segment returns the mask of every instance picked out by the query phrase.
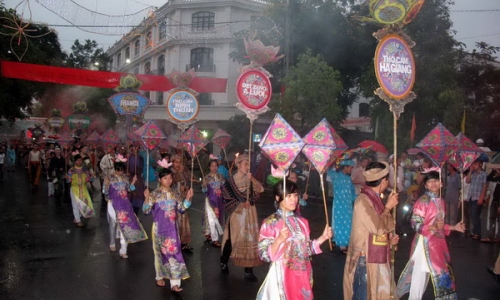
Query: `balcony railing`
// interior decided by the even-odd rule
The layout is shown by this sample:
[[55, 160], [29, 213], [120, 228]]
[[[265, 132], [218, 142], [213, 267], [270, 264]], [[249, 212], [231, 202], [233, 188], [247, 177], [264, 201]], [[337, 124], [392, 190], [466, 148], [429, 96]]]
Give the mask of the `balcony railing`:
[[186, 72], [190, 70], [190, 69], [194, 69], [197, 72], [202, 72], [215, 73], [216, 68], [215, 64], [187, 64], [186, 67]]

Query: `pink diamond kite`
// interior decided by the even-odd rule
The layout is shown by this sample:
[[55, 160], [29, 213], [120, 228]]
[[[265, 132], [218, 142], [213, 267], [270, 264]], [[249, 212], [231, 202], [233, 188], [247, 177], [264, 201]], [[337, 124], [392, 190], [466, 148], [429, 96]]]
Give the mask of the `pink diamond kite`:
[[150, 150], [156, 148], [163, 140], [167, 138], [165, 134], [161, 130], [154, 122], [153, 120], [149, 120], [148, 122], [143, 125], [133, 133], [141, 138], [140, 139], [145, 147]]
[[485, 152], [480, 148], [467, 137], [460, 132], [456, 137], [460, 144], [459, 150], [450, 157], [449, 162], [452, 166], [459, 170], [464, 171], [469, 168], [472, 163], [478, 158]]
[[291, 126], [286, 122], [280, 114], [277, 114], [273, 120], [259, 145], [265, 155], [280, 169], [285, 172], [286, 172], [304, 146], [304, 142]]
[[101, 141], [103, 144], [106, 151], [110, 148], [113, 147], [115, 147], [120, 144], [119, 138], [118, 137], [114, 131], [110, 128], [101, 136]]
[[429, 158], [434, 161], [434, 163], [440, 167], [442, 167], [451, 156], [460, 148], [460, 144], [458, 140], [439, 122], [438, 125], [427, 134], [422, 141], [419, 142], [416, 146], [424, 151]]
[[349, 148], [324, 117], [304, 138], [305, 145], [302, 151], [311, 162], [320, 174], [323, 174], [336, 158]]

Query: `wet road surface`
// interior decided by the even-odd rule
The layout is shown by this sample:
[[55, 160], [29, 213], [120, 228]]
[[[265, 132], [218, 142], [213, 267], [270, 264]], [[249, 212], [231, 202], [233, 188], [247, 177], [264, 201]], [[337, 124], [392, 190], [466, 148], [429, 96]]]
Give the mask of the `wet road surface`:
[[[254, 299], [267, 272], [268, 264], [254, 269], [255, 274], [259, 279], [259, 283], [251, 283], [244, 280], [243, 269], [229, 264], [230, 275], [220, 274], [219, 263], [220, 249], [204, 243], [204, 238], [201, 232], [201, 218], [204, 198], [198, 186], [189, 214], [191, 223], [193, 252], [183, 254], [191, 277], [182, 282], [183, 292], [179, 295], [171, 293], [168, 284], [163, 289], [155, 285], [151, 240], [129, 245], [127, 259], [120, 258], [118, 251], [110, 253], [106, 211], [101, 202], [98, 183], [94, 187], [94, 205], [98, 214], [96, 218], [84, 220], [84, 228], [77, 228], [73, 223], [73, 216], [69, 200], [57, 200], [47, 197], [46, 182], [43, 177], [37, 190], [33, 191], [28, 187], [24, 169], [18, 168], [15, 173], [8, 173], [4, 181], [0, 181], [0, 300], [19, 299], [121, 299], [235, 299], [239, 300]], [[481, 244], [459, 234], [454, 234], [448, 238], [459, 299], [500, 299], [500, 287], [485, 270], [487, 266], [492, 265], [500, 248], [500, 244]], [[337, 250], [330, 252], [326, 242], [322, 247], [324, 253], [313, 257], [312, 263], [314, 272], [314, 299], [342, 299], [342, 280], [345, 256]], [[322, 199], [311, 199], [307, 207], [302, 209], [302, 215], [310, 221], [312, 239], [318, 237], [323, 231], [325, 224]], [[408, 259], [412, 235], [402, 237], [396, 257], [396, 275], [400, 274]], [[271, 198], [268, 192], [260, 200], [257, 206], [260, 221], [275, 211]], [[150, 236], [152, 218], [141, 213], [139, 218]], [[430, 283], [423, 299], [433, 299], [432, 284]]]

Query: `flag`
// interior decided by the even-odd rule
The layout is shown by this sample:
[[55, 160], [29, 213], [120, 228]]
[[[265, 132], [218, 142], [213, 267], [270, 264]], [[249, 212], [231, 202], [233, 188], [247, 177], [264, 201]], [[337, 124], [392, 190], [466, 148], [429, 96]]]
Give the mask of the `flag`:
[[412, 144], [413, 144], [415, 137], [416, 126], [415, 113], [413, 113], [412, 123], [411, 125], [410, 136], [410, 140]]
[[465, 130], [466, 114], [466, 113], [464, 108], [463, 116], [461, 124], [461, 130], [462, 134], [466, 135], [465, 134]]

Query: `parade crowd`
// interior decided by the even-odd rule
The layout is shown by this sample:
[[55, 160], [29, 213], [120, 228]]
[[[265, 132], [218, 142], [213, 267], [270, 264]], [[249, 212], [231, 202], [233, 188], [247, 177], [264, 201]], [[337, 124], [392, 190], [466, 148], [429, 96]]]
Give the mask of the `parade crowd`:
[[[458, 171], [451, 166], [441, 170], [421, 152], [412, 157], [405, 152], [398, 154], [396, 163], [390, 155], [387, 162], [378, 161], [376, 156], [368, 152], [338, 161], [326, 172], [327, 194], [332, 201], [330, 226], [326, 225], [320, 237], [311, 238], [308, 220], [301, 215], [301, 210], [306, 209], [308, 200], [322, 197], [319, 173], [306, 162], [297, 162], [287, 175], [275, 170], [259, 152], [250, 160], [248, 154], [237, 155], [229, 167], [221, 156], [206, 155], [200, 168], [206, 172], [201, 176], [192, 176], [190, 157], [179, 151], [148, 154], [137, 146], [96, 148], [76, 143], [68, 149], [63, 149], [54, 142], [41, 149], [38, 144], [28, 147], [12, 145], [0, 147], [0, 180], [21, 166], [25, 168], [32, 190], [38, 189], [41, 176], [45, 176], [48, 187], [48, 197], [71, 199], [75, 226], [84, 227], [84, 220], [96, 216], [92, 196], [94, 187], [98, 185], [106, 206], [109, 229], [109, 250], [127, 259], [127, 245], [151, 238], [154, 255], [155, 284], [163, 288], [167, 281], [172, 292], [181, 293], [181, 281], [190, 277], [182, 252], [192, 252], [189, 212], [193, 195], [193, 183], [201, 185], [202, 192], [206, 195], [201, 230], [208, 244], [221, 249], [220, 268], [222, 274], [228, 274], [230, 259], [234, 266], [243, 268], [242, 276], [250, 282], [259, 282], [252, 269], [265, 263], [271, 264], [255, 299], [313, 299], [311, 257], [322, 253], [320, 246], [327, 241], [335, 246], [334, 250], [346, 254], [343, 281], [344, 299], [391, 299], [391, 292], [396, 300], [409, 292], [409, 299], [422, 299], [430, 278], [436, 300], [458, 299], [452, 266], [446, 238], [453, 231], [463, 233], [479, 243], [500, 243], [500, 169], [494, 169], [487, 175], [481, 160], [475, 161], [464, 174], [464, 185]], [[415, 234], [407, 264], [396, 283], [391, 272], [391, 247], [397, 247], [399, 235], [409, 227]], [[256, 205], [266, 188], [271, 191], [276, 211], [259, 224]], [[154, 219], [149, 237], [137, 216], [141, 211]], [[486, 269], [500, 284], [500, 255], [494, 266]], [[488, 209], [486, 227], [482, 229], [481, 212]], [[398, 210], [398, 220], [393, 219], [392, 210]], [[116, 240], [121, 244], [118, 250]]]

